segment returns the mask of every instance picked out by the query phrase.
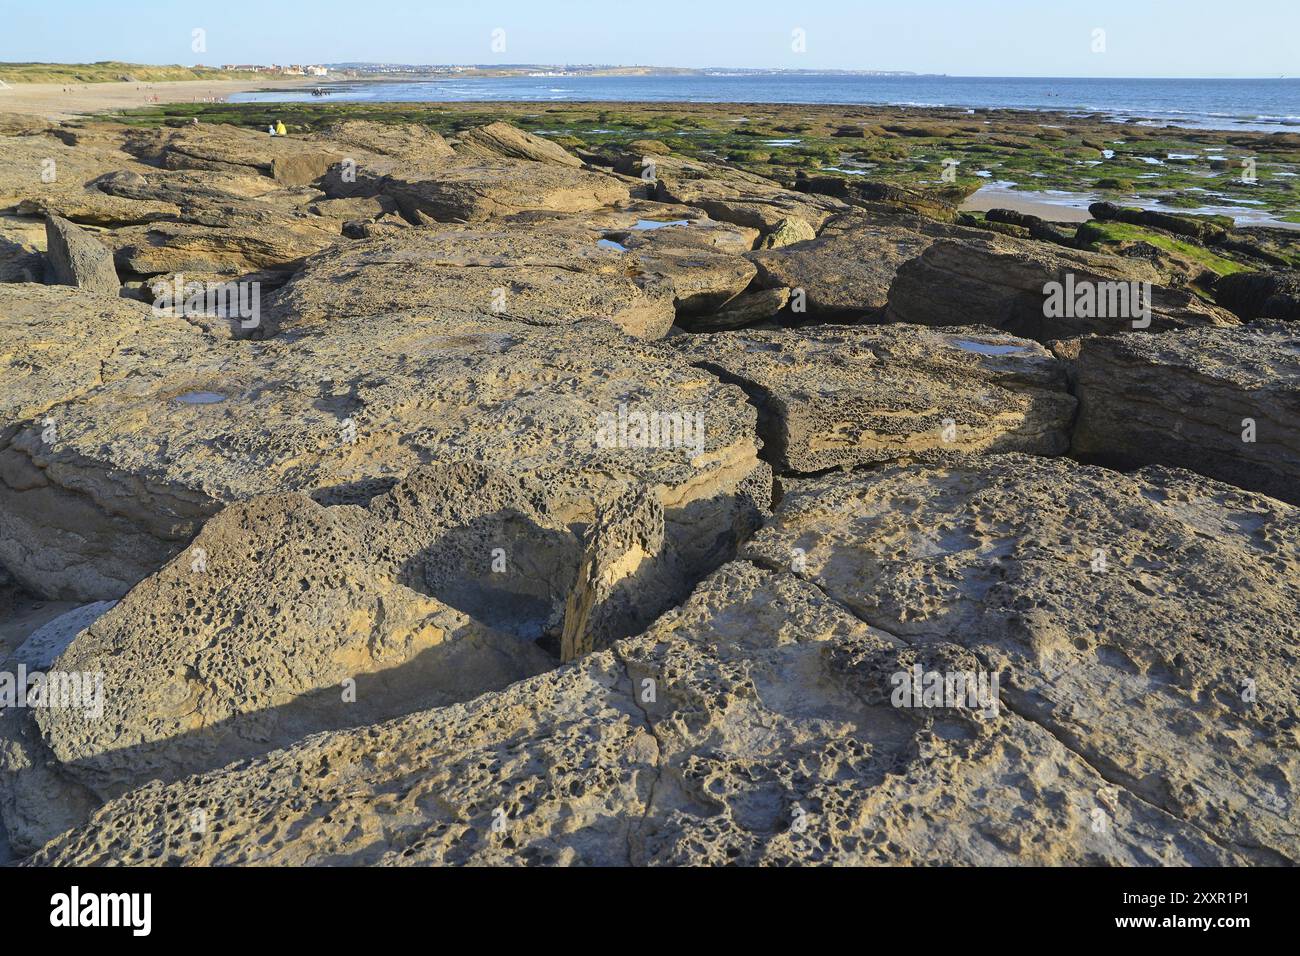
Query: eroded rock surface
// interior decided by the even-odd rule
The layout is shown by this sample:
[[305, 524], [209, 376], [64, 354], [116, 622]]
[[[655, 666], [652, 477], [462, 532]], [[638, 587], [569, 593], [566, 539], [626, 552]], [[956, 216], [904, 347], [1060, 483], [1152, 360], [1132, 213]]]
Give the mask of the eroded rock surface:
[[441, 222], [473, 222], [535, 210], [568, 213], [591, 211], [629, 200], [628, 185], [607, 174], [548, 163], [492, 157], [480, 160], [472, 156], [459, 156], [452, 162], [439, 156], [430, 161], [380, 157], [358, 164], [352, 171], [352, 180], [344, 178], [340, 167], [333, 168], [323, 183], [331, 197], [384, 194], [394, 200], [409, 217], [424, 215]]
[[1011, 712], [1042, 728], [1083, 759], [1119, 793], [1191, 828], [1219, 847], [1257, 863], [1295, 863], [1300, 856], [1295, 826], [1300, 818], [1300, 752], [1295, 744], [1300, 705], [1294, 673], [1300, 591], [1300, 522], [1293, 506], [1185, 472], [1151, 468], [1129, 475], [1055, 459], [1007, 455], [925, 466], [895, 467], [803, 484], [787, 494], [773, 519], [741, 552], [769, 567], [789, 567], [863, 620], [923, 649], [947, 642], [970, 651], [987, 671], [1001, 675], [1001, 700]]
[[[1189, 291], [1160, 288], [1154, 268], [1142, 261], [1004, 237], [933, 242], [920, 256], [900, 266], [888, 294], [888, 318], [894, 321], [936, 325], [975, 324], [986, 325], [1042, 342], [1089, 333], [1112, 334], [1139, 328], [1154, 332], [1177, 328], [1236, 325], [1239, 321], [1231, 313], [1204, 302]], [[1128, 292], [1146, 282], [1153, 283], [1149, 315], [1144, 315], [1134, 300], [1120, 300], [1119, 289]], [[1102, 304], [1079, 307], [1084, 289], [1094, 289], [1094, 303], [1101, 303], [1095, 292], [1106, 283], [1117, 293]], [[1060, 286], [1059, 309], [1049, 312], [1052, 282]]]
[[[1244, 858], [1124, 790], [1109, 795], [1107, 780], [1042, 728], [1005, 710], [988, 718], [960, 710], [924, 712], [890, 706], [887, 675], [931, 658], [963, 664], [960, 649], [922, 651], [867, 625], [798, 577], [734, 561], [701, 584], [687, 602], [643, 633], [571, 665], [477, 699], [366, 728], [318, 735], [261, 760], [167, 785], [150, 784], [108, 804], [87, 823], [50, 843], [33, 858], [34, 863], [559, 864], [779, 864], [1234, 863]], [[1113, 825], [1101, 833], [1090, 824], [1101, 798]], [[207, 832], [193, 836], [192, 810], [205, 809]]]
[[504, 122], [497, 122], [467, 130], [459, 134], [457, 153], [462, 156], [471, 155], [530, 160], [574, 168], [582, 167], [582, 161], [562, 147], [543, 138], [526, 132]]
[[[901, 265], [920, 256], [937, 238], [961, 234], [959, 228], [899, 213], [889, 215], [855, 212], [834, 218], [823, 226], [817, 237], [749, 254], [759, 271], [758, 283], [765, 288], [798, 288], [804, 290], [806, 311], [814, 316], [845, 317], [878, 311], [886, 305], [889, 289]], [[955, 318], [949, 324], [960, 322]]]
[[1079, 401], [1079, 418], [1073, 434], [1074, 455], [1124, 468], [1153, 463], [1183, 467], [1300, 505], [1300, 337], [1287, 322], [1274, 321], [1227, 329], [1194, 329], [1149, 336], [1132, 334], [1110, 337], [1091, 336], [1054, 344], [1054, 351], [1069, 362]]
[[121, 284], [114, 268], [112, 254], [92, 234], [57, 216], [49, 216], [46, 221], [47, 245], [45, 279], [50, 284], [72, 286], [110, 295], [118, 294]]
[[158, 322], [158, 334], [144, 337], [113, 323], [117, 313], [78, 316], [104, 339], [108, 359], [79, 348], [81, 336], [75, 324], [16, 328], [16, 365], [29, 364], [24, 349], [52, 339], [38, 350], [54, 384], [36, 404], [15, 388], [15, 420], [6, 428], [0, 458], [0, 519], [6, 522], [3, 563], [36, 594], [84, 600], [112, 599], [178, 552], [223, 505], [264, 493], [297, 490], [324, 500], [366, 500], [423, 463], [472, 459], [554, 481], [573, 521], [591, 521], [598, 503], [630, 483], [655, 488], [686, 551], [705, 564], [722, 554], [766, 496], [752, 409], [741, 391], [697, 369], [650, 354], [605, 322], [544, 329], [488, 314], [371, 316], [363, 326], [297, 339], [260, 343], [214, 340], [179, 319], [156, 319], [146, 306], [134, 306], [139, 330]]
[[766, 456], [778, 471], [810, 473], [837, 466], [875, 464], [902, 456], [944, 448], [963, 451], [1024, 451], [1052, 455], [1067, 451], [1075, 401], [1068, 392], [1064, 366], [1039, 344], [986, 329], [933, 329], [917, 326], [822, 326], [795, 330], [738, 332], [674, 337], [667, 342], [677, 353], [743, 387], [758, 406]]
[[639, 337], [659, 338], [670, 328], [675, 314], [672, 288], [636, 272], [629, 258], [581, 232], [555, 232], [528, 225], [496, 224], [424, 227], [355, 243], [317, 255], [278, 294], [270, 321], [261, 331], [338, 328], [345, 321], [350, 328], [364, 327], [364, 317], [410, 308], [456, 312], [477, 309], [535, 325], [554, 326], [602, 318]]
[[837, 213], [848, 209], [844, 203], [836, 199], [788, 190], [773, 181], [739, 170], [712, 166], [678, 157], [653, 156], [645, 168], [636, 170], [636, 174], [648, 174], [655, 183], [656, 199], [702, 208], [713, 219], [758, 229], [765, 233], [776, 231], [786, 218], [796, 217], [816, 229]]
[[[1033, 864], [1146, 865], [1297, 863], [1298, 699], [1297, 343], [1282, 322], [1248, 324], [1186, 291], [1159, 287], [1165, 260], [1079, 252], [1050, 225], [996, 214], [981, 232], [952, 225], [951, 195], [803, 175], [792, 188], [726, 166], [681, 158], [655, 140], [571, 152], [499, 122], [444, 139], [427, 127], [344, 120], [302, 137], [210, 126], [156, 129], [0, 121], [0, 676], [20, 666], [100, 676], [100, 717], [42, 705], [0, 710], [0, 852], [75, 863]], [[259, 323], [120, 299], [152, 299], [151, 286], [238, 279], [268, 292]], [[1050, 283], [1155, 283], [1150, 326], [1131, 332], [1134, 316], [1044, 311]], [[116, 276], [98, 292], [47, 283], [45, 216], [76, 240], [85, 228]], [[1250, 319], [1286, 306], [1286, 274], [1220, 281], [1217, 299]], [[979, 701], [896, 697], [925, 675], [969, 677]], [[1233, 484], [1155, 466], [1125, 475], [1094, 466], [1183, 465]], [[825, 326], [828, 317], [908, 322]]]

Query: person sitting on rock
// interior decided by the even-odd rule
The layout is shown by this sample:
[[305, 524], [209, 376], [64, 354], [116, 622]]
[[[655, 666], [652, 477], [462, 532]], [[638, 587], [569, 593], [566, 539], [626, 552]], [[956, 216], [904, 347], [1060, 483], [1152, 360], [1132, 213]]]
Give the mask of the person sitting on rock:
[[275, 128], [276, 134], [280, 136], [284, 136], [287, 135], [287, 130], [281, 119], [277, 120]]

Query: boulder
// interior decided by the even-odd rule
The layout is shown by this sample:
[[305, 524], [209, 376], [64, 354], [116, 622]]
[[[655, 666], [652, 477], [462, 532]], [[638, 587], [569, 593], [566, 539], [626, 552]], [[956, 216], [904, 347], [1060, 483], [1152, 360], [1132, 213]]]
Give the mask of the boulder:
[[984, 329], [933, 329], [914, 326], [892, 325], [867, 327], [829, 326], [783, 331], [754, 331], [673, 337], [664, 343], [672, 351], [744, 388], [758, 408], [765, 456], [778, 472], [811, 473], [834, 467], [870, 465], [939, 449], [983, 452], [1022, 451], [1052, 455], [1066, 452], [1076, 400], [1068, 392], [1065, 368], [1042, 345]]
[[[889, 675], [935, 655], [868, 626], [799, 577], [737, 561], [720, 569], [645, 633], [499, 692], [370, 727], [319, 734], [251, 763], [130, 791], [38, 851], [31, 864], [537, 865], [1050, 864], [1241, 864], [1249, 858], [1120, 789], [1038, 724], [1005, 710], [986, 718], [958, 709], [933, 715], [890, 706]], [[1103, 805], [1111, 825], [1099, 833], [1091, 814]], [[202, 807], [208, 825], [197, 835], [191, 822]]]
[[762, 248], [766, 249], [783, 247], [799, 242], [811, 240], [816, 237], [816, 233], [812, 226], [805, 221], [795, 216], [791, 216], [782, 219], [775, 224], [772, 229], [762, 240]]
[[[1142, 328], [1154, 332], [1186, 327], [1238, 325], [1238, 320], [1228, 312], [1205, 302], [1190, 292], [1160, 287], [1155, 269], [1141, 260], [1073, 250], [999, 236], [976, 239], [935, 241], [920, 256], [902, 265], [889, 289], [886, 316], [892, 321], [937, 325], [968, 324], [986, 325], [1041, 342], [1088, 333], [1111, 334]], [[1142, 283], [1151, 282], [1150, 316], [1140, 314], [1147, 304]], [[1084, 293], [1092, 293], [1086, 305], [1080, 303]]]
[[1275, 320], [1233, 329], [1193, 329], [1148, 336], [1133, 334], [1108, 337], [1091, 336], [1054, 344], [1053, 350], [1069, 364], [1080, 409], [1071, 447], [1077, 457], [1127, 468], [1149, 463], [1184, 467], [1232, 484], [1300, 504], [1300, 345], [1291, 326]]
[[714, 311], [731, 301], [748, 287], [756, 274], [755, 266], [743, 257], [701, 248], [674, 249], [661, 247], [651, 251], [636, 253], [634, 257], [640, 275], [651, 282], [665, 285], [673, 289], [673, 301], [679, 315], [692, 315]]
[[806, 312], [815, 317], [844, 318], [884, 309], [891, 285], [901, 265], [921, 255], [937, 238], [964, 234], [958, 228], [907, 215], [884, 215], [856, 212], [836, 217], [824, 225], [816, 238], [769, 250], [758, 250], [747, 256], [758, 268], [757, 284], [762, 287], [803, 289]]
[[117, 295], [121, 287], [109, 250], [91, 234], [66, 220], [54, 215], [46, 218], [47, 245], [45, 279], [47, 284], [72, 286], [110, 295]]
[[492, 158], [520, 159], [574, 168], [582, 167], [582, 161], [557, 144], [502, 122], [495, 122], [487, 125], [466, 130], [459, 134], [456, 151], [459, 155]]
[[479, 161], [467, 156], [452, 162], [419, 162], [385, 157], [358, 164], [347, 179], [341, 167], [332, 168], [323, 185], [332, 199], [364, 195], [384, 195], [393, 200], [412, 221], [418, 212], [442, 222], [472, 222], [502, 217], [526, 211], [544, 211], [570, 213], [590, 211], [629, 201], [628, 186], [609, 175], [547, 163], [501, 159]]
[[816, 229], [832, 216], [846, 208], [845, 203], [831, 197], [812, 195], [786, 189], [776, 182], [738, 170], [675, 157], [655, 157], [646, 169], [655, 185], [655, 197], [661, 201], [679, 203], [703, 209], [713, 219], [770, 232], [777, 228], [783, 220], [793, 216], [802, 219]]
[[123, 271], [145, 277], [173, 273], [237, 276], [261, 270], [272, 270], [287, 274], [297, 268], [308, 256], [333, 244], [338, 238], [336, 227], [321, 218], [308, 216], [290, 218], [272, 215], [255, 219], [232, 216], [226, 225], [215, 227], [172, 222], [160, 222], [115, 230], [108, 238], [114, 248], [113, 258]]
[[570, 661], [641, 631], [663, 612], [681, 602], [689, 591], [687, 573], [671, 542], [666, 539], [662, 504], [655, 497], [635, 488], [603, 509], [588, 535], [588, 542], [566, 602], [560, 646], [562, 660]]
[[[696, 249], [738, 255], [752, 250], [760, 234], [757, 229], [712, 220], [695, 210], [684, 207], [667, 206], [652, 214], [671, 216], [673, 210], [688, 210], [683, 218], [660, 220], [640, 218], [628, 229], [617, 228], [604, 233], [605, 238], [618, 242], [630, 250], [651, 252], [663, 249], [679, 250]], [[633, 207], [647, 211], [655, 209], [659, 204], [641, 203]]]
[[1223, 276], [1214, 285], [1214, 295], [1217, 302], [1246, 321], [1263, 318], [1300, 322], [1300, 271], [1242, 272]]
[[398, 124], [366, 120], [346, 119], [322, 127], [308, 137], [342, 153], [351, 153], [354, 159], [373, 155], [394, 157], [426, 163], [442, 160], [452, 160], [455, 156], [453, 149], [440, 134], [424, 125], [414, 123]]
[[870, 209], [885, 209], [905, 212], [938, 221], [951, 222], [957, 218], [957, 208], [976, 187], [949, 186], [925, 189], [871, 180], [858, 176], [808, 176], [801, 171], [794, 186], [801, 191], [835, 197], [854, 205], [860, 205]]
[[1115, 221], [1159, 229], [1178, 235], [1189, 237], [1203, 242], [1212, 243], [1225, 239], [1231, 229], [1221, 222], [1202, 217], [1184, 216], [1157, 211], [1123, 207], [1107, 202], [1096, 202], [1089, 206], [1089, 212], [1096, 220]]
[[722, 331], [745, 327], [774, 317], [784, 310], [790, 300], [790, 289], [775, 288], [744, 293], [727, 302], [722, 309], [714, 313], [687, 318], [683, 322], [693, 331]]
[[1294, 678], [1296, 636], [1300, 631], [1300, 514], [1290, 505], [1184, 472], [1149, 467], [1130, 476], [1069, 461], [1012, 454], [869, 471], [804, 483], [787, 493], [773, 519], [741, 552], [766, 567], [789, 568], [867, 624], [892, 633], [920, 652], [948, 644], [967, 650], [987, 676], [998, 675], [1001, 706], [1061, 742], [1106, 781], [1088, 794], [1106, 834], [1122, 836], [1112, 808], [1127, 801], [1151, 809], [1173, 826], [1190, 826], [1221, 850], [1260, 864], [1297, 863], [1299, 753], [1294, 744], [1300, 689]]
[[333, 166], [345, 158], [344, 152], [334, 147], [293, 137], [270, 136], [266, 132], [221, 124], [182, 127], [177, 130], [151, 130], [145, 135], [128, 142], [127, 148], [141, 158], [154, 159], [167, 169], [209, 170], [219, 172], [255, 173], [288, 185], [301, 185], [317, 181]]

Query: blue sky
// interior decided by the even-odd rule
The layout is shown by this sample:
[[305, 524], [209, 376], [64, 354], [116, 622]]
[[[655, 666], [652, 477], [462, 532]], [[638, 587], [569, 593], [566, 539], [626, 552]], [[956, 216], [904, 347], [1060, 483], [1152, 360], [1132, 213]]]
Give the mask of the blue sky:
[[[571, 0], [446, 0], [421, 3], [385, 0], [0, 0], [0, 60], [86, 61], [112, 59], [151, 63], [180, 63], [390, 61], [421, 63], [603, 63], [687, 66], [884, 69], [971, 75], [1080, 76], [1294, 76], [1300, 73], [1300, 0], [849, 0], [745, 0]], [[205, 29], [207, 53], [192, 52], [192, 30]], [[792, 50], [793, 30], [805, 30], [806, 52]], [[492, 51], [494, 29], [505, 30], [505, 52]], [[1105, 30], [1105, 53], [1092, 52], [1096, 29]]]

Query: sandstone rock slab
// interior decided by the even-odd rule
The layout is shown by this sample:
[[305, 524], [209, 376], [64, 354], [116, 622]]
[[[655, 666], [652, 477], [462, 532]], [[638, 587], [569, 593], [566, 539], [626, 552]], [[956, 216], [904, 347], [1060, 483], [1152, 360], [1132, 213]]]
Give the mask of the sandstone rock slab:
[[[5, 526], [0, 562], [39, 595], [85, 600], [115, 598], [177, 553], [223, 505], [267, 493], [298, 490], [329, 501], [367, 500], [423, 463], [474, 460], [553, 481], [573, 523], [591, 522], [599, 504], [636, 483], [656, 489], [678, 544], [704, 566], [725, 552], [769, 494], [757, 452], [755, 415], [740, 390], [694, 368], [650, 354], [603, 321], [543, 329], [495, 316], [468, 312], [455, 315], [411, 313], [370, 317], [363, 328], [261, 343], [215, 340], [179, 319], [158, 319], [159, 335], [144, 343], [118, 327], [103, 348], [112, 358], [100, 382], [101, 357], [76, 350], [78, 327], [45, 326], [35, 342], [50, 342], [63, 362], [49, 361], [50, 347], [38, 349], [53, 382], [36, 403], [14, 392], [15, 417], [0, 437], [0, 520]], [[22, 327], [13, 361], [21, 367], [32, 363]], [[137, 305], [146, 323], [153, 313]]]
[[[1228, 864], [1243, 858], [1124, 791], [1113, 800], [1111, 829], [1095, 833], [1090, 816], [1107, 781], [1041, 728], [1006, 711], [987, 720], [959, 711], [926, 714], [894, 708], [877, 688], [880, 676], [910, 666], [920, 652], [863, 623], [797, 577], [733, 561], [702, 584], [685, 604], [638, 636], [497, 693], [368, 728], [321, 734], [247, 765], [129, 792], [38, 852], [32, 863], [303, 864], [402, 865], [443, 864], [639, 865], [694, 864]], [[188, 820], [201, 805], [210, 827], [195, 840]]]
[[741, 552], [770, 567], [791, 568], [861, 619], [923, 649], [942, 642], [965, 648], [1000, 682], [1005, 708], [1044, 729], [1088, 763], [1115, 790], [1196, 830], [1225, 850], [1259, 863], [1296, 862], [1300, 757], [1295, 738], [1300, 706], [1294, 672], [1300, 609], [1300, 526], [1295, 507], [1185, 472], [1151, 468], [1129, 475], [1059, 460], [1011, 454], [878, 470], [809, 482], [787, 493], [775, 515]]
[[458, 312], [474, 308], [537, 325], [562, 325], [589, 319], [605, 319], [637, 337], [656, 338], [666, 333], [674, 318], [672, 288], [639, 277], [629, 257], [597, 243], [594, 237], [580, 232], [554, 232], [537, 226], [498, 223], [424, 227], [332, 249], [313, 258], [278, 294], [268, 324], [261, 332], [331, 328], [346, 320], [352, 325], [367, 316], [409, 308]]
[[811, 473], [833, 467], [875, 464], [903, 456], [944, 449], [979, 452], [1022, 451], [1051, 455], [1065, 453], [1076, 400], [1068, 393], [1065, 367], [1039, 344], [988, 330], [934, 329], [917, 326], [824, 326], [782, 331], [754, 331], [673, 337], [664, 346], [745, 389], [758, 406], [766, 456], [778, 471]]
[[[1236, 325], [1239, 321], [1227, 311], [1204, 302], [1190, 292], [1161, 288], [1154, 268], [1140, 260], [1065, 249], [1057, 246], [1005, 237], [936, 241], [918, 257], [900, 266], [888, 294], [887, 317], [893, 321], [938, 325], [971, 324], [986, 325], [1041, 342], [1089, 333], [1112, 334], [1140, 327], [1157, 332], [1175, 328]], [[1132, 291], [1134, 283], [1153, 282], [1149, 316], [1142, 316], [1135, 307], [1119, 308], [1110, 303], [1077, 309], [1078, 297], [1068, 296], [1067, 289], [1093, 289], [1094, 303], [1100, 302], [1096, 292], [1104, 286]], [[1060, 286], [1057, 314], [1049, 314], [1050, 284]]]
[[856, 212], [836, 217], [825, 224], [816, 238], [749, 254], [759, 271], [758, 284], [765, 288], [802, 288], [807, 312], [816, 316], [844, 317], [879, 311], [886, 305], [889, 289], [901, 265], [920, 256], [937, 238], [962, 234], [958, 228], [914, 217], [898, 215], [883, 216]]
[[1177, 331], [1155, 336], [1132, 334], [1110, 337], [1090, 336], [1053, 345], [1056, 353], [1069, 362], [1080, 415], [1073, 433], [1072, 453], [1081, 458], [1128, 468], [1150, 463], [1181, 467], [1300, 505], [1300, 337], [1289, 324], [1273, 320], [1230, 329], [1213, 328]]
[[46, 218], [47, 245], [45, 278], [47, 283], [71, 286], [116, 296], [122, 286], [114, 267], [112, 254], [99, 240], [85, 230], [57, 216], [51, 216]]
[[582, 161], [557, 144], [502, 122], [496, 122], [483, 126], [469, 129], [459, 133], [456, 152], [460, 155], [474, 155], [527, 160], [574, 168], [582, 167]]

